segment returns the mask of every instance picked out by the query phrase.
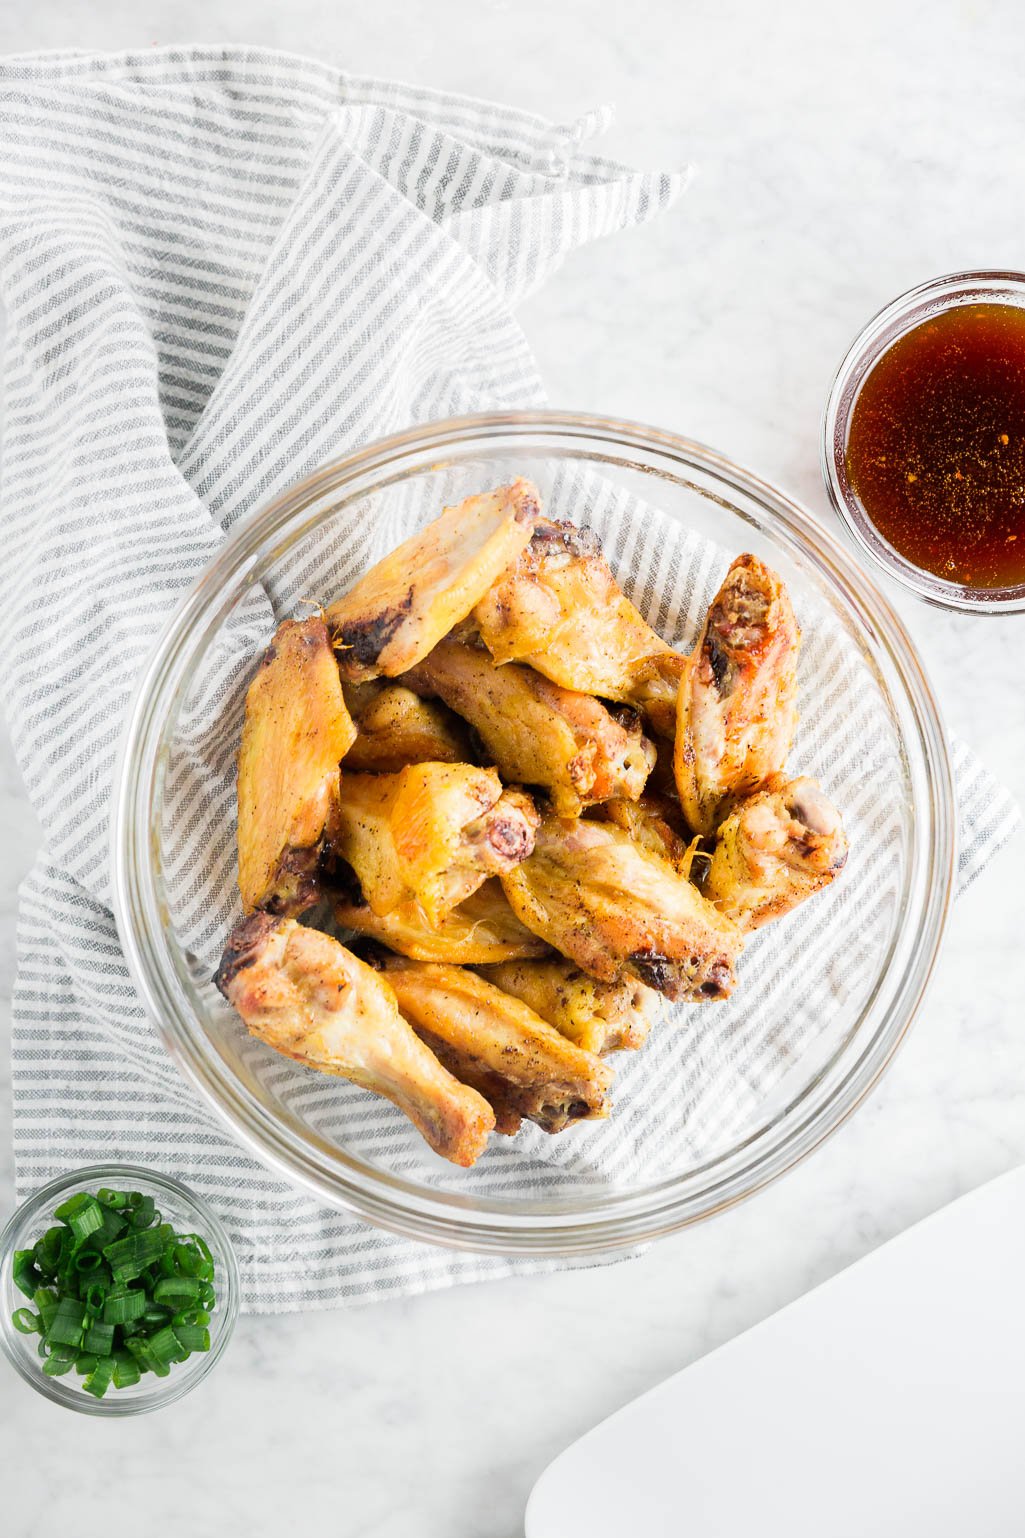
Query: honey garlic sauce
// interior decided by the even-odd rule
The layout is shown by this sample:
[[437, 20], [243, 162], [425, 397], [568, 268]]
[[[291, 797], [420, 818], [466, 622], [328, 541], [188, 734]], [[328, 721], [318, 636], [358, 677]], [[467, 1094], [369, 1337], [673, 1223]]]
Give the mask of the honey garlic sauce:
[[909, 562], [946, 580], [979, 589], [1025, 584], [1025, 308], [997, 302], [952, 306], [901, 336], [878, 360], [863, 383], [850, 419], [847, 452], [847, 479], [879, 533]]

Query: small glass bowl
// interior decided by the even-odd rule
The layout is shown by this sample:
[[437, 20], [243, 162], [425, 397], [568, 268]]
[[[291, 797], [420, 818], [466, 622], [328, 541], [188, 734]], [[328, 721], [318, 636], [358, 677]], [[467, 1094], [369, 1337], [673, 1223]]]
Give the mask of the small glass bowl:
[[[30, 1385], [52, 1401], [85, 1414], [113, 1417], [141, 1414], [174, 1403], [198, 1385], [210, 1372], [228, 1344], [239, 1312], [240, 1281], [236, 1257], [223, 1225], [203, 1199], [175, 1179], [133, 1166], [112, 1164], [83, 1168], [52, 1180], [16, 1209], [0, 1235], [0, 1345], [15, 1368]], [[196, 1232], [207, 1241], [215, 1263], [216, 1307], [211, 1311], [209, 1352], [195, 1352], [182, 1363], [173, 1364], [166, 1379], [144, 1373], [138, 1384], [122, 1389], [109, 1388], [101, 1400], [84, 1391], [74, 1371], [62, 1378], [46, 1378], [38, 1352], [39, 1335], [18, 1333], [10, 1318], [16, 1308], [32, 1305], [12, 1280], [13, 1252], [30, 1247], [53, 1222], [53, 1210], [77, 1190], [95, 1191], [103, 1187], [134, 1190], [153, 1196], [164, 1220], [183, 1233]]]
[[984, 303], [1009, 304], [1025, 308], [1025, 273], [981, 270], [956, 273], [930, 280], [899, 296], [873, 317], [855, 339], [841, 363], [828, 397], [823, 420], [822, 471], [833, 505], [855, 541], [895, 580], [930, 604], [957, 611], [993, 615], [1025, 611], [1025, 585], [996, 588], [975, 588], [943, 579], [909, 562], [880, 533], [850, 484], [847, 473], [847, 453], [850, 425], [856, 400], [867, 375], [898, 338], [934, 316], [955, 306]]

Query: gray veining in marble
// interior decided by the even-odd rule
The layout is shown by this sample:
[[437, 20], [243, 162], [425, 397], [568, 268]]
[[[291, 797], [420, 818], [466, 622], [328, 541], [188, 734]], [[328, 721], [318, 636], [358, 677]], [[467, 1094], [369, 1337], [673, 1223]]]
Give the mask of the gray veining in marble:
[[[852, 334], [886, 299], [923, 278], [968, 265], [1023, 266], [1020, 193], [1025, 173], [1020, 71], [1025, 15], [1007, 4], [862, 0], [858, 6], [699, 0], [515, 0], [326, 6], [319, 0], [57, 0], [27, 8], [0, 3], [0, 52], [212, 40], [250, 41], [320, 55], [355, 72], [388, 74], [504, 99], [565, 119], [605, 100], [619, 106], [609, 152], [656, 166], [693, 161], [699, 171], [686, 198], [657, 225], [581, 252], [522, 312], [554, 404], [630, 415], [704, 439], [788, 488], [828, 521], [818, 470], [818, 420], [832, 371]], [[160, 1512], [184, 1499], [195, 1538], [317, 1528], [347, 1538], [517, 1538], [528, 1488], [547, 1461], [577, 1434], [670, 1372], [763, 1317], [954, 1196], [1025, 1159], [1025, 981], [1019, 841], [958, 905], [930, 999], [892, 1071], [858, 1116], [810, 1161], [756, 1201], [620, 1267], [472, 1288], [324, 1316], [243, 1321], [227, 1359], [200, 1396], [142, 1422], [99, 1423], [61, 1413], [0, 1372], [0, 1439], [5, 1532], [31, 1538], [69, 1526], [82, 1538], [107, 1531], [110, 1470], [125, 1497]], [[955, 619], [898, 596], [952, 724], [1025, 799], [1025, 717], [1020, 668], [1025, 622]], [[6, 1043], [17, 884], [32, 858], [36, 833], [5, 738], [0, 753], [0, 958], [0, 1118], [10, 1108]], [[0, 1207], [11, 1201], [9, 1139], [0, 1139]]]

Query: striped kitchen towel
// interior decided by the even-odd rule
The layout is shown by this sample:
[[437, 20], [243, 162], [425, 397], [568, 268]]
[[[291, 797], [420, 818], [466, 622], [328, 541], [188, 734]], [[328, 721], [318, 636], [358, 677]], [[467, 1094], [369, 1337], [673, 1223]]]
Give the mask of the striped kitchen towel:
[[[544, 402], [542, 387], [510, 306], [542, 281], [576, 245], [653, 217], [681, 191], [682, 177], [635, 174], [591, 151], [603, 114], [564, 128], [507, 108], [343, 74], [313, 62], [259, 50], [198, 48], [113, 56], [59, 55], [11, 60], [0, 68], [0, 254], [7, 319], [0, 624], [4, 698], [23, 775], [44, 829], [45, 846], [23, 889], [15, 1002], [14, 1122], [19, 1191], [72, 1166], [113, 1158], [170, 1169], [207, 1195], [227, 1220], [238, 1249], [248, 1307], [263, 1311], [420, 1291], [447, 1283], [544, 1267], [440, 1251], [370, 1230], [299, 1195], [241, 1152], [178, 1078], [137, 1001], [109, 910], [109, 819], [113, 761], [132, 684], [161, 624], [237, 519], [321, 462], [413, 420]], [[1015, 809], [967, 752], [959, 756], [964, 874], [972, 876], [1013, 827]], [[780, 1053], [766, 1059], [746, 1022], [744, 1085], [761, 1089]], [[708, 1114], [724, 1125], [731, 1104], [720, 1097]], [[623, 574], [639, 592], [647, 577], [641, 567]]]

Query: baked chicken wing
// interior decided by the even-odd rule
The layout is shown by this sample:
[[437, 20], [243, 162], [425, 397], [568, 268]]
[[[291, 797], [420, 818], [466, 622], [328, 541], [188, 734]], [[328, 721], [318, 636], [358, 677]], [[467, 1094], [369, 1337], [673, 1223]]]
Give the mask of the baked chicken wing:
[[615, 982], [601, 982], [564, 957], [545, 960], [513, 960], [477, 969], [490, 983], [519, 999], [573, 1043], [597, 1055], [641, 1047], [647, 1037], [658, 995], [637, 980], [626, 976]]
[[431, 1048], [444, 1055], [453, 1072], [476, 1086], [486, 1099], [495, 1094], [501, 1124], [508, 1125], [520, 1115], [554, 1134], [573, 1121], [607, 1116], [611, 1069], [596, 1056], [577, 1047], [520, 1001], [473, 973], [459, 967], [419, 962], [393, 957], [382, 961], [383, 975], [394, 990], [401, 1012]]
[[485, 649], [446, 639], [402, 679], [418, 692], [436, 695], [472, 725], [505, 780], [543, 787], [561, 815], [576, 816], [583, 807], [618, 795], [632, 800], [639, 796], [655, 759], [653, 744], [643, 735], [637, 716], [627, 709], [614, 714], [591, 696], [558, 686], [531, 668], [513, 663], [497, 666]]
[[796, 725], [796, 670], [800, 635], [783, 580], [753, 555], [743, 554], [733, 562], [707, 616], [705, 627], [685, 670], [679, 692], [674, 768], [683, 811], [694, 834], [712, 835], [731, 800], [750, 794], [783, 768]]
[[347, 774], [331, 829], [331, 846], [354, 870], [363, 896], [374, 913], [383, 917], [410, 900], [420, 906], [429, 924], [436, 924], [491, 876], [508, 870], [531, 851], [538, 816], [529, 797], [519, 790], [504, 789], [496, 771], [463, 764], [423, 763], [387, 775]]
[[813, 778], [803, 777], [785, 782], [780, 776], [759, 793], [743, 801], [720, 826], [703, 888], [706, 897], [739, 926], [750, 931], [782, 915], [831, 882], [842, 869], [847, 858], [847, 843], [839, 813]]
[[233, 933], [214, 981], [256, 1038], [302, 1064], [344, 1078], [388, 1098], [406, 1114], [434, 1150], [453, 1163], [469, 1167], [482, 1152], [495, 1122], [490, 1104], [446, 1070], [403, 1019], [387, 981], [326, 934], [261, 912], [242, 922]]
[[540, 518], [528, 545], [477, 604], [473, 616], [482, 639], [497, 662], [523, 661], [562, 687], [635, 706], [643, 712], [655, 730], [671, 737], [675, 731], [677, 689], [685, 660], [668, 646], [621, 591], [606, 562], [595, 533], [569, 523]]
[[606, 802], [594, 812], [599, 819], [612, 823], [627, 832], [634, 841], [665, 860], [682, 876], [689, 877], [691, 872], [692, 850], [673, 824], [679, 822], [679, 804], [655, 793], [646, 793], [638, 801], [633, 802], [618, 798]]
[[537, 490], [530, 482], [521, 480], [446, 508], [438, 518], [393, 550], [327, 611], [327, 620], [337, 647], [342, 677], [351, 682], [402, 673], [426, 655], [453, 626], [467, 617], [495, 579], [528, 543], [540, 506]]
[[424, 699], [398, 683], [374, 680], [361, 684], [343, 686], [344, 699], [357, 729], [357, 735], [345, 758], [345, 770], [395, 772], [409, 764], [422, 762], [465, 763], [473, 759], [466, 727], [452, 712], [434, 700]]
[[703, 1001], [728, 997], [734, 983], [733, 964], [743, 944], [740, 931], [662, 858], [636, 842], [622, 829], [601, 821], [545, 817], [539, 827], [533, 854], [501, 880], [512, 907], [524, 924], [600, 981], [615, 982], [626, 972], [675, 1001]]
[[549, 947], [521, 923], [512, 910], [497, 878], [490, 878], [477, 891], [441, 918], [437, 925], [430, 925], [415, 902], [409, 899], [384, 916], [377, 916], [366, 902], [349, 896], [335, 903], [335, 918], [339, 925], [380, 942], [392, 950], [412, 959], [474, 965], [545, 955]]
[[357, 735], [345, 705], [335, 660], [323, 619], [312, 617], [300, 622], [286, 620], [278, 629], [248, 689], [238, 766], [238, 846], [239, 888], [246, 913], [262, 905], [277, 912], [297, 913], [316, 899], [316, 872], [323, 833], [339, 797], [339, 763]]

